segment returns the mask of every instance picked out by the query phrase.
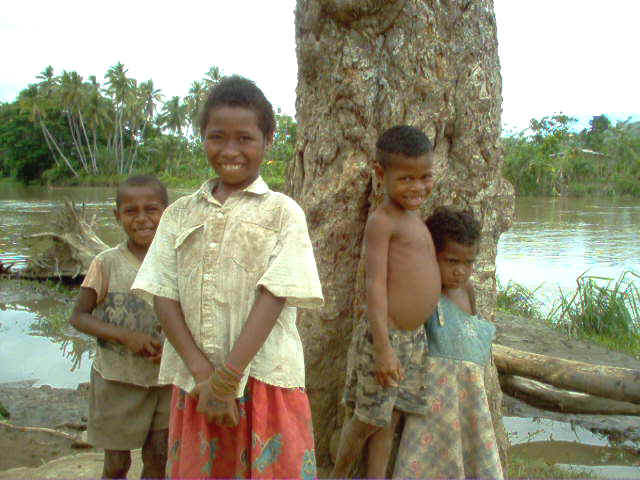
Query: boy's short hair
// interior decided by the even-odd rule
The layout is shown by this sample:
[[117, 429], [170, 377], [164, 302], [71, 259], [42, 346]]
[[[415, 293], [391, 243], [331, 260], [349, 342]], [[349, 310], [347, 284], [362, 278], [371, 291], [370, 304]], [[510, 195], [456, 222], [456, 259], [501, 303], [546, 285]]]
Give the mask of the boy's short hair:
[[154, 176], [150, 175], [135, 175], [127, 178], [118, 185], [116, 192], [116, 210], [120, 205], [122, 191], [129, 187], [142, 187], [146, 186], [154, 188], [157, 192], [164, 205], [167, 206], [169, 202], [168, 199], [168, 193], [165, 185], [158, 179]]
[[427, 136], [419, 129], [406, 125], [401, 125], [389, 128], [380, 136], [376, 144], [376, 160], [383, 168], [387, 168], [390, 164], [392, 154], [401, 154], [407, 157], [418, 157], [428, 152], [432, 151], [433, 147]]
[[274, 113], [272, 105], [267, 99], [264, 94], [256, 85], [253, 81], [237, 75], [224, 77], [210, 89], [205, 103], [200, 111], [199, 120], [199, 124], [201, 136], [203, 139], [211, 110], [221, 106], [242, 107], [247, 108], [255, 112], [258, 118], [258, 126], [265, 137], [270, 137], [275, 131], [276, 126]]
[[429, 216], [425, 222], [432, 236], [437, 254], [444, 249], [447, 241], [453, 241], [466, 246], [470, 246], [476, 244], [480, 238], [481, 230], [480, 224], [476, 219], [470, 210], [457, 210], [446, 206], [436, 207], [433, 213]]

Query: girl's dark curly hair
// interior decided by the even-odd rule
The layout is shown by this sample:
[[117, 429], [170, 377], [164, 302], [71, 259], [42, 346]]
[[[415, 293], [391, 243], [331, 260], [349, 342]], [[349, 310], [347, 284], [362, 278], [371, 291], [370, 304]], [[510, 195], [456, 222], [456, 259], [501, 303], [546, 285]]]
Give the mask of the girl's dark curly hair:
[[442, 206], [436, 208], [425, 222], [431, 233], [437, 253], [444, 249], [447, 240], [453, 241], [467, 246], [476, 244], [480, 238], [481, 230], [481, 226], [470, 210], [457, 210], [447, 206]]
[[271, 137], [275, 130], [276, 125], [274, 112], [271, 104], [253, 81], [237, 75], [223, 78], [216, 84], [211, 89], [204, 105], [200, 111], [199, 124], [201, 135], [203, 139], [211, 110], [221, 106], [240, 107], [249, 109], [254, 111], [258, 118], [258, 126], [265, 137]]

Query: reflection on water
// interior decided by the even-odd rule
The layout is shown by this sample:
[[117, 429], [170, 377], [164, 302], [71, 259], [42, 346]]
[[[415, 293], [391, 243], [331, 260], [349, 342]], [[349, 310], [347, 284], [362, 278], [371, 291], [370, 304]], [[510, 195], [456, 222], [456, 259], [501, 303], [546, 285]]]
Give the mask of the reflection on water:
[[[39, 383], [60, 387], [75, 387], [78, 383], [88, 381], [93, 345], [93, 340], [69, 327], [66, 322], [72, 306], [56, 304], [56, 300], [27, 302], [22, 298], [15, 298], [8, 304], [0, 304], [0, 333], [2, 337], [0, 344], [0, 383], [21, 380], [38, 379]], [[61, 188], [27, 187], [9, 184], [0, 188], [0, 259], [5, 265], [13, 263], [19, 268], [29, 254], [25, 236], [46, 231], [51, 213], [68, 199], [87, 210], [90, 218], [95, 215], [95, 231], [108, 245], [114, 245], [124, 239], [124, 235], [116, 224], [113, 212], [115, 201], [115, 187], [95, 188], [75, 187]], [[183, 191], [170, 191], [170, 200], [189, 192]]]
[[[496, 264], [498, 277], [504, 285], [511, 279], [533, 290], [542, 284], [540, 291], [551, 302], [560, 286], [565, 290], [575, 288], [575, 279], [588, 270], [590, 274], [616, 278], [626, 270], [640, 271], [640, 201], [619, 201], [580, 199], [533, 199], [517, 199], [515, 224], [500, 239]], [[89, 379], [91, 339], [70, 329], [52, 329], [51, 324], [43, 319], [55, 314], [45, 306], [17, 301], [10, 305], [0, 304], [0, 383], [37, 378], [41, 384], [72, 387]], [[637, 453], [624, 447], [610, 445], [607, 440], [584, 429], [560, 422], [505, 417], [505, 423], [513, 444], [512, 453], [518, 452], [529, 458], [539, 458], [564, 464], [591, 465], [596, 475], [640, 478]], [[85, 205], [97, 218], [96, 232], [111, 246], [123, 238], [113, 219], [115, 188], [67, 188], [53, 189], [12, 186], [0, 188], [0, 256], [29, 255], [22, 239], [24, 235], [41, 231], [45, 228], [50, 212], [66, 198]], [[169, 193], [172, 200], [186, 192], [173, 192]]]
[[515, 220], [511, 229], [500, 237], [496, 264], [497, 276], [503, 285], [512, 280], [533, 290], [542, 285], [536, 294], [545, 299], [548, 307], [558, 295], [558, 286], [565, 291], [576, 289], [576, 279], [586, 271], [590, 275], [617, 278], [626, 270], [640, 272], [640, 201], [577, 199], [517, 199]]
[[92, 188], [76, 187], [51, 189], [42, 187], [38, 188], [12, 185], [4, 185], [0, 192], [0, 254], [28, 254], [28, 247], [23, 240], [25, 236], [46, 230], [50, 213], [68, 198], [87, 209], [90, 215], [96, 215], [96, 233], [109, 244], [115, 244], [123, 237], [116, 225], [112, 212], [115, 198], [115, 190], [111, 188]]
[[2, 338], [0, 345], [0, 383], [28, 380], [37, 380], [36, 385], [50, 385], [54, 387], [74, 388], [80, 383], [88, 381], [89, 375], [92, 342], [89, 337], [68, 330], [56, 331], [40, 316], [25, 306], [0, 304], [0, 334]]
[[512, 446], [509, 452], [513, 456], [576, 468], [593, 472], [594, 476], [609, 478], [640, 478], [640, 457], [637, 446], [631, 442], [620, 444], [612, 444], [605, 435], [598, 435], [578, 425], [540, 418], [502, 417]]

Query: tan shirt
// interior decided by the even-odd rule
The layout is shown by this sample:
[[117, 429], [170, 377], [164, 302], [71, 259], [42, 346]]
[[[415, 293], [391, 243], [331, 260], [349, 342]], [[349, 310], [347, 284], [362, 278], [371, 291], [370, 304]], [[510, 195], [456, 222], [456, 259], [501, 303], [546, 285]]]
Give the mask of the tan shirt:
[[[185, 316], [185, 321], [196, 343], [215, 366], [223, 363], [238, 337], [256, 298], [259, 286], [263, 286], [275, 296], [286, 298], [286, 303], [270, 334], [247, 368], [237, 393], [242, 396], [248, 375], [271, 385], [288, 388], [305, 386], [302, 344], [296, 326], [296, 307], [313, 307], [322, 305], [323, 297], [304, 213], [295, 201], [283, 194], [271, 191], [260, 177], [244, 190], [233, 194], [221, 205], [211, 194], [216, 180], [208, 181], [194, 194], [180, 198], [165, 210], [154, 239], [132, 288], [179, 301]], [[194, 380], [185, 364], [169, 342], [165, 342], [159, 378], [188, 391], [194, 387]]]
[[[152, 297], [147, 293], [134, 294], [130, 289], [141, 263], [128, 249], [125, 241], [117, 246], [104, 251], [97, 255], [92, 262], [81, 286], [93, 289], [97, 295], [97, 303], [92, 315], [107, 323], [114, 324], [132, 330], [147, 333], [162, 342], [164, 337], [152, 306]], [[112, 342], [98, 338], [93, 367], [104, 379], [147, 387], [158, 385], [159, 365], [140, 355], [133, 352], [120, 343]]]

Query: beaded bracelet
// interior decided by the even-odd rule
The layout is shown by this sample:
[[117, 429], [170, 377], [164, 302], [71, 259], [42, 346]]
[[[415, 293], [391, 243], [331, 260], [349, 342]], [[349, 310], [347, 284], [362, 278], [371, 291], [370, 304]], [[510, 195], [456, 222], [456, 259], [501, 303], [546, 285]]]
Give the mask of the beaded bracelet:
[[243, 376], [243, 372], [236, 368], [228, 361], [226, 361], [223, 365], [223, 367], [230, 371], [232, 373], [241, 378]]
[[221, 398], [227, 398], [235, 395], [242, 376], [239, 377], [234, 373], [224, 366], [216, 369], [209, 380], [210, 385], [215, 395]]

